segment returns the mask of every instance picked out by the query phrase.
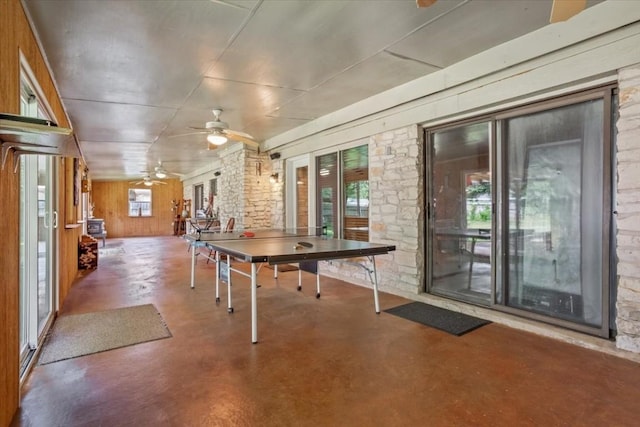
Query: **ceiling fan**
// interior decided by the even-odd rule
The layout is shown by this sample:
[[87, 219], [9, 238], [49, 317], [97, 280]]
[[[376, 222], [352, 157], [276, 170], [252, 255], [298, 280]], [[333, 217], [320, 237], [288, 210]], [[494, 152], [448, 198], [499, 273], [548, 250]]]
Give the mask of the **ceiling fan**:
[[157, 180], [153, 180], [148, 172], [145, 171], [146, 174], [141, 181], [132, 181], [129, 183], [136, 185], [143, 185], [147, 186], [158, 185], [165, 185], [168, 183], [161, 181]]
[[[568, 19], [582, 11], [586, 5], [586, 0], [553, 0], [553, 2], [550, 17], [550, 23], [555, 23], [568, 20]], [[417, 7], [428, 7], [434, 4], [438, 0], [416, 0]]]
[[206, 123], [204, 128], [198, 127], [188, 127], [196, 132], [178, 135], [173, 135], [173, 137], [197, 134], [206, 134], [210, 149], [214, 149], [218, 146], [225, 144], [228, 140], [238, 141], [254, 147], [259, 147], [259, 143], [249, 134], [229, 129], [229, 127], [227, 123], [220, 120], [220, 116], [223, 111], [222, 109], [213, 109], [214, 120]]
[[163, 166], [162, 161], [159, 160], [157, 165], [154, 169], [155, 174], [156, 178], [162, 179], [166, 178], [171, 175], [180, 177], [184, 175], [182, 174], [171, 172], [170, 172]]

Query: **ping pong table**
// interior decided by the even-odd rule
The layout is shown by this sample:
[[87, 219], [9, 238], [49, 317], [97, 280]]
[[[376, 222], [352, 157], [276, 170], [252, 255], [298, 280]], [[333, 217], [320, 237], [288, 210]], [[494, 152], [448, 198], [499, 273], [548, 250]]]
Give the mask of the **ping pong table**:
[[[277, 276], [277, 264], [301, 264], [313, 262], [365, 257], [372, 262], [372, 275], [370, 275], [373, 287], [375, 312], [380, 314], [375, 256], [386, 254], [395, 250], [395, 246], [368, 242], [329, 238], [309, 233], [308, 229], [303, 230], [248, 230], [229, 233], [199, 232], [186, 236], [191, 242], [215, 251], [216, 273], [216, 301], [219, 301], [218, 288], [222, 272], [227, 270], [228, 300], [228, 311], [232, 314], [231, 295], [231, 271], [251, 279], [251, 307], [252, 343], [258, 343], [257, 322], [257, 273], [260, 265], [265, 264], [273, 265]], [[251, 264], [250, 273], [233, 267], [232, 260]], [[192, 288], [194, 285], [194, 270], [196, 253], [192, 253]], [[320, 297], [319, 276], [316, 268], [317, 293], [315, 297]], [[226, 255], [226, 262], [221, 261], [221, 255]]]

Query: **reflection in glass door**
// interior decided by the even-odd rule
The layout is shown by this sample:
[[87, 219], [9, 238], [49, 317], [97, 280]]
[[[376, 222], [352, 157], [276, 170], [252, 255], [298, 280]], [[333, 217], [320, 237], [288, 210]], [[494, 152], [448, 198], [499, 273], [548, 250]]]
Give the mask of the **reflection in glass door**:
[[602, 242], [604, 218], [603, 204], [604, 188], [603, 100], [597, 99], [533, 114], [507, 119], [504, 124], [508, 156], [507, 177], [509, 196], [509, 209], [504, 215], [509, 228], [507, 248], [509, 246], [507, 305], [568, 321], [599, 327], [603, 322], [603, 272], [604, 246]]
[[50, 174], [52, 159], [48, 156], [37, 156], [37, 176], [38, 182], [37, 186], [38, 214], [38, 289], [37, 293], [38, 299], [38, 334], [42, 331], [48, 319], [52, 312], [52, 295], [53, 271], [52, 267], [53, 239], [53, 231], [56, 227], [51, 188], [51, 174]]
[[433, 132], [429, 134], [431, 171], [430, 178], [430, 229], [429, 238], [431, 270], [429, 290], [433, 293], [478, 304], [489, 305], [491, 300], [492, 282], [492, 194], [490, 148], [490, 122], [481, 122]]

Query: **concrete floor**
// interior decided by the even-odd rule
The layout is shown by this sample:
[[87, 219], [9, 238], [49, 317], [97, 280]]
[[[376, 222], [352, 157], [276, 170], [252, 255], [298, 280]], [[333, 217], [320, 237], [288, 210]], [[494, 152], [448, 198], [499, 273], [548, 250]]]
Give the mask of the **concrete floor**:
[[[24, 385], [22, 404], [12, 426], [443, 426], [633, 426], [640, 420], [640, 366], [635, 362], [492, 323], [459, 337], [384, 313], [374, 314], [372, 290], [327, 278], [322, 279], [322, 298], [316, 300], [314, 276], [303, 273], [303, 292], [296, 291], [297, 272], [282, 273], [276, 282], [270, 269], [262, 269], [258, 291], [259, 343], [251, 344], [249, 289], [248, 279], [234, 274], [234, 314], [226, 313], [226, 289], [222, 289], [220, 306], [214, 305], [214, 265], [198, 261], [196, 289], [189, 289], [190, 259], [185, 241], [177, 237], [109, 239], [106, 246], [112, 254], [100, 256], [98, 269], [79, 279], [60, 311], [59, 316], [151, 303], [160, 311], [173, 337], [35, 367]], [[409, 302], [401, 297], [381, 293], [382, 310]]]

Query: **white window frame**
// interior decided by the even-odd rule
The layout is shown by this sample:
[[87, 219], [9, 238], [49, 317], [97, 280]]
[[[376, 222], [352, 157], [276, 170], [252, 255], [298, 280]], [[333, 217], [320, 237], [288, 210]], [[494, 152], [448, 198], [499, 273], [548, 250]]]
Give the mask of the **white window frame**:
[[[153, 193], [151, 188], [129, 188], [127, 193], [128, 207], [128, 217], [152, 217], [152, 209]], [[149, 201], [141, 200], [137, 200], [137, 194], [136, 199], [132, 200], [131, 197], [132, 192], [137, 193], [135, 192], [148, 191], [149, 197]], [[148, 204], [148, 209], [143, 210], [141, 204]], [[137, 204], [134, 206], [131, 204]]]

